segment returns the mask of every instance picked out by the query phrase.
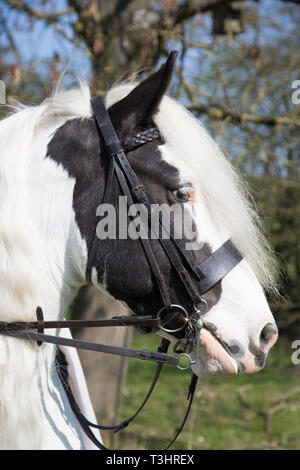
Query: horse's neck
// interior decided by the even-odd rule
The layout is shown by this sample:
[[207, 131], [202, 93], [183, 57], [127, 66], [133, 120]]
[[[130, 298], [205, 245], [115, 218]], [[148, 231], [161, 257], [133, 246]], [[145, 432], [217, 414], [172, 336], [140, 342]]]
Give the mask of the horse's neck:
[[[29, 341], [0, 336], [0, 430], [0, 449], [79, 449], [83, 446], [77, 423], [71, 411], [55, 368], [55, 346], [44, 344], [40, 347]], [[50, 288], [49, 297], [54, 295]], [[54, 330], [48, 333], [55, 334]], [[46, 303], [46, 307], [51, 305]]]
[[[0, 336], [0, 430], [0, 449], [60, 449], [72, 448], [79, 449], [83, 446], [76, 421], [71, 411], [55, 368], [55, 346], [44, 344], [40, 347], [30, 341]], [[64, 308], [67, 304], [65, 295], [61, 296], [54, 286], [43, 281], [48, 290], [38, 300], [38, 304], [42, 306], [47, 319], [62, 317]], [[32, 290], [23, 306], [23, 316], [20, 315], [22, 309], [16, 298], [15, 311], [17, 315], [14, 319], [34, 319], [34, 315], [37, 299], [34, 293], [35, 287], [31, 285]], [[4, 303], [1, 303], [1, 320], [7, 320]], [[6, 293], [3, 284], [0, 289], [4, 298], [9, 299], [10, 295]], [[10, 319], [12, 319], [13, 305], [12, 299], [10, 299]], [[43, 291], [43, 286], [37, 285], [36, 290], [40, 295]], [[25, 286], [29, 279], [24, 278], [23, 282]], [[58, 333], [48, 329], [49, 334]]]
[[[75, 294], [78, 286], [75, 282], [69, 260], [73, 258], [68, 251], [72, 248], [70, 240], [77, 236], [72, 232], [71, 221], [72, 213], [63, 218], [62, 203], [68, 204], [72, 208], [72, 185], [61, 191], [47, 187], [51, 179], [46, 170], [43, 174], [35, 161], [35, 170], [40, 172], [38, 176], [44, 191], [39, 194], [37, 185], [30, 191], [28, 181], [16, 196], [9, 187], [5, 197], [0, 192], [0, 196], [12, 199], [12, 207], [0, 207], [0, 320], [11, 321], [28, 321], [35, 320], [36, 307], [41, 305], [46, 320], [63, 318], [70, 302]], [[67, 403], [55, 369], [55, 347], [44, 344], [40, 347], [29, 341], [0, 336], [0, 430], [0, 448], [5, 449], [75, 448], [79, 450], [82, 446], [76, 422]], [[53, 207], [47, 205], [50, 199]], [[48, 330], [50, 335], [57, 332]]]

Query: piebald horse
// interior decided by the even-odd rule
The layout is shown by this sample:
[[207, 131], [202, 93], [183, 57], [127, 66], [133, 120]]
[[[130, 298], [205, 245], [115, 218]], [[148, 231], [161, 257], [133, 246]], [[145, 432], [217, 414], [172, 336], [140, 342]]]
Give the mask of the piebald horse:
[[[179, 102], [166, 95], [173, 71], [175, 58], [172, 54], [158, 71], [140, 83], [123, 83], [111, 89], [106, 95], [106, 105], [118, 136], [121, 140], [155, 126], [161, 137], [131, 151], [127, 156], [136, 173], [160, 204], [180, 204], [191, 216], [197, 232], [197, 257], [202, 261], [231, 237], [244, 259], [203, 296], [207, 306], [193, 371], [198, 376], [217, 374], [229, 375], [254, 373], [263, 367], [268, 352], [277, 339], [277, 329], [264, 293], [275, 288], [274, 259], [248, 195], [247, 187], [205, 129]], [[38, 106], [20, 107], [0, 124], [0, 321], [34, 321], [37, 304], [43, 307], [45, 320], [63, 319], [79, 288], [86, 283], [87, 260], [97, 222], [97, 208], [102, 200], [106, 178], [103, 152], [91, 106], [90, 89], [85, 83], [77, 89], [58, 92]], [[35, 342], [0, 335], [0, 449], [90, 449], [95, 447], [83, 434], [68, 402], [55, 365], [55, 346], [47, 344], [38, 347]], [[101, 273], [96, 261], [92, 271], [92, 284], [129, 305], [134, 313], [141, 315], [157, 312], [161, 306], [156, 284], [138, 239], [116, 240], [113, 250], [105, 253], [105, 271]], [[76, 350], [65, 348], [73, 391], [83, 412], [91, 420], [95, 419]], [[159, 260], [173, 304], [182, 304], [185, 294], [168, 259], [154, 241], [153, 250]], [[105, 249], [99, 240], [98, 251]], [[173, 342], [177, 339], [168, 335]]]

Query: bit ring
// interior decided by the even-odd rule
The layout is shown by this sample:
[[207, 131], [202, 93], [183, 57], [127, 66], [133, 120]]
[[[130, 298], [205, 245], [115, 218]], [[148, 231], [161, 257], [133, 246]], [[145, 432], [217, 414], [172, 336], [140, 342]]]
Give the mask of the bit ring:
[[[179, 305], [173, 304], [169, 305], [171, 306], [165, 306], [161, 309], [158, 312], [157, 316], [160, 317], [161, 314], [164, 310], [176, 308], [178, 310], [179, 310], [184, 313], [186, 319], [188, 316], [187, 312], [185, 308]], [[185, 321], [185, 323], [180, 327], [176, 329], [168, 329], [166, 328], [161, 325], [159, 325], [159, 329], [160, 329], [165, 332], [169, 333], [173, 333], [178, 332], [186, 328], [187, 321]]]
[[177, 355], [179, 356], [177, 357], [182, 357], [184, 356], [188, 358], [189, 359], [189, 363], [188, 366], [184, 367], [180, 366], [179, 362], [177, 365], [177, 368], [181, 370], [187, 370], [191, 367], [192, 361], [191, 356], [189, 354], [185, 353], [181, 353]]

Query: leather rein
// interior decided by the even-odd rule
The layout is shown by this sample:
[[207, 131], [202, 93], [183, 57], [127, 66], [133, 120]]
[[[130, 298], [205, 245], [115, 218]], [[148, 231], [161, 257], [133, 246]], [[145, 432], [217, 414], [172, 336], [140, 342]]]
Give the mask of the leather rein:
[[[134, 415], [120, 424], [113, 426], [103, 426], [92, 423], [83, 416], [71, 392], [65, 367], [59, 367], [61, 380], [73, 411], [83, 429], [98, 448], [106, 449], [93, 433], [91, 428], [119, 431], [127, 426], [142, 409], [148, 400], [160, 374], [163, 364], [175, 365], [182, 370], [190, 368], [197, 361], [197, 348], [200, 341], [200, 332], [203, 325], [201, 317], [207, 307], [202, 295], [208, 291], [239, 263], [243, 257], [230, 239], [198, 265], [196, 258], [185, 248], [184, 240], [176, 236], [176, 230], [172, 223], [167, 227], [161, 215], [157, 214], [157, 225], [167, 237], [157, 234], [157, 238], [179, 278], [191, 301], [189, 311], [181, 305], [175, 305], [171, 303], [168, 289], [157, 259], [148, 238], [140, 237], [143, 249], [161, 298], [162, 306], [155, 316], [118, 316], [110, 319], [84, 320], [45, 321], [41, 306], [36, 309], [37, 320], [32, 322], [0, 322], [0, 334], [13, 337], [34, 341], [40, 346], [43, 342], [71, 347], [157, 362], [157, 368], [150, 388], [144, 400]], [[147, 209], [149, 215], [152, 204], [157, 204], [152, 195], [138, 177], [128, 161], [126, 154], [138, 147], [159, 138], [160, 134], [157, 128], [149, 129], [120, 142], [111, 121], [103, 100], [100, 95], [91, 100], [99, 135], [105, 147], [105, 157], [108, 162], [108, 174], [102, 203], [110, 201], [112, 182], [116, 179], [129, 207], [137, 202]], [[46, 329], [105, 327], [110, 326], [133, 326], [144, 332], [162, 331], [162, 335], [177, 337], [178, 341], [173, 349], [176, 354], [167, 354], [170, 339], [163, 338], [157, 352], [106, 345], [45, 334]], [[92, 270], [95, 264], [99, 247], [95, 229], [88, 255], [86, 274], [87, 281], [92, 282]], [[188, 397], [189, 403], [182, 423], [166, 450], [171, 446], [184, 426], [190, 410], [198, 377], [193, 373], [189, 388]], [[171, 326], [174, 318], [180, 318], [179, 325]], [[58, 365], [64, 362], [60, 349], [58, 353], [59, 358]]]

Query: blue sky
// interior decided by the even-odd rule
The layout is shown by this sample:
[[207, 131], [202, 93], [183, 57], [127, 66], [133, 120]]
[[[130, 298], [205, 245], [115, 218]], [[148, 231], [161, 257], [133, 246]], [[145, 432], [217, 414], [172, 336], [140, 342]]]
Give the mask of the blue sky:
[[[47, 61], [53, 59], [55, 52], [59, 53], [61, 65], [61, 69], [70, 68], [75, 69], [80, 78], [85, 77], [89, 72], [90, 68], [88, 59], [83, 50], [75, 46], [61, 35], [56, 32], [52, 26], [43, 21], [37, 21], [31, 22], [27, 14], [13, 11], [1, 0], [0, 1], [0, 10], [1, 14], [5, 19], [7, 29], [12, 33], [14, 41], [20, 53], [20, 59], [25, 66], [29, 65], [34, 68], [37, 67], [43, 74], [43, 61], [46, 65]], [[73, 32], [68, 22], [73, 21], [75, 15], [69, 15], [60, 19], [60, 24], [65, 32], [69, 37], [73, 37]], [[67, 2], [64, 0], [57, 0], [56, 5], [57, 11], [61, 11], [67, 9]], [[5, 46], [6, 35], [4, 31], [0, 31], [0, 46]], [[7, 55], [6, 60], [13, 62], [17, 61], [15, 57]], [[47, 7], [42, 10], [47, 12]]]

